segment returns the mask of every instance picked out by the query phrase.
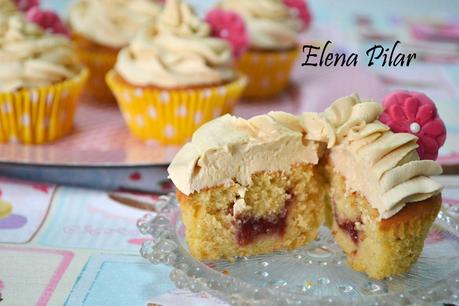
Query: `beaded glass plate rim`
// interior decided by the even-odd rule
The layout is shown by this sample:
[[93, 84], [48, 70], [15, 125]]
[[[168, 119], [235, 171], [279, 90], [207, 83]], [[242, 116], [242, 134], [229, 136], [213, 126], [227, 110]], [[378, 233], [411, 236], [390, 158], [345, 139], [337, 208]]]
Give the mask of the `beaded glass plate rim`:
[[[429, 305], [435, 302], [445, 302], [453, 299], [459, 302], [459, 270], [454, 271], [442, 280], [433, 283], [428, 293], [436, 298], [426, 298], [422, 288], [413, 290], [402, 294], [390, 294], [360, 297], [320, 296], [307, 296], [280, 290], [275, 288], [259, 287], [234, 277], [219, 272], [208, 267], [204, 263], [193, 258], [189, 252], [182, 246], [177, 235], [176, 228], [177, 223], [180, 219], [180, 212], [175, 193], [159, 197], [157, 204], [157, 215], [148, 214], [137, 221], [137, 227], [142, 234], [152, 236], [151, 240], [145, 241], [140, 250], [140, 255], [154, 264], [165, 264], [172, 267], [170, 278], [178, 288], [198, 292], [204, 291], [233, 305], [315, 305], [319, 303], [323, 304], [358, 305], [391, 305], [395, 304], [412, 305]], [[459, 220], [451, 216], [443, 207], [434, 223], [459, 238]]]

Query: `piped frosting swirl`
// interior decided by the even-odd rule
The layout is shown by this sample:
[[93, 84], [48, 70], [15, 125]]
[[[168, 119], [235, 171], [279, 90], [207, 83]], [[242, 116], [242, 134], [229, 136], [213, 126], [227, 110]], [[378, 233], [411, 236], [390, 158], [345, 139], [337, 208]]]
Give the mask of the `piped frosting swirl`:
[[151, 23], [154, 23], [161, 10], [161, 6], [155, 0], [78, 0], [72, 6], [70, 10], [69, 20], [73, 31], [85, 36], [93, 41], [102, 45], [114, 48], [121, 48], [127, 45], [143, 27]]
[[348, 189], [362, 194], [379, 213], [380, 218], [385, 219], [390, 218], [408, 203], [422, 201], [441, 192], [442, 186], [429, 177], [443, 172], [439, 164], [431, 160], [420, 160], [416, 150], [417, 136], [405, 133], [394, 133], [385, 125], [378, 120], [383, 108], [376, 102], [361, 102], [357, 95], [337, 99], [324, 113], [306, 113], [298, 117], [283, 112], [274, 112], [247, 120], [226, 115], [203, 126], [194, 134], [192, 141], [184, 146], [174, 159], [168, 170], [171, 178], [178, 189], [186, 195], [202, 189], [220, 185], [231, 184], [234, 180], [244, 186], [250, 183], [251, 175], [259, 171], [288, 170], [293, 164], [302, 162], [317, 164], [327, 145], [330, 160], [335, 170], [345, 177]]
[[245, 21], [249, 32], [251, 48], [275, 50], [292, 48], [296, 46], [298, 33], [301, 31], [302, 25], [301, 20], [291, 12], [289, 8], [284, 4], [282, 0], [260, 0], [256, 1], [238, 0], [224, 0], [218, 5], [223, 9], [233, 11], [241, 15]]
[[44, 32], [41, 28], [34, 24], [28, 23], [22, 15], [16, 15], [9, 18], [7, 22], [0, 24], [0, 91], [5, 92], [14, 91], [23, 88], [31, 88], [44, 86], [66, 80], [73, 77], [79, 73], [80, 67], [76, 61], [74, 52], [70, 40], [60, 35], [55, 35]]
[[[346, 178], [349, 190], [361, 192], [374, 208], [378, 210], [381, 218], [389, 218], [398, 212], [406, 203], [422, 201], [442, 191], [442, 186], [433, 180], [429, 176], [441, 174], [442, 170], [439, 164], [431, 160], [420, 160], [416, 151], [417, 145], [417, 136], [406, 133], [394, 133], [378, 119], [383, 110], [379, 104], [374, 102], [360, 102], [359, 96], [350, 96], [338, 100], [317, 118], [315, 114], [303, 114], [304, 122], [308, 122], [315, 117], [319, 122], [319, 131], [325, 131], [325, 135], [321, 135], [322, 140], [327, 140], [330, 151], [330, 158], [335, 169]], [[306, 130], [315, 129], [314, 125], [304, 124]]]
[[211, 31], [209, 25], [198, 18], [190, 6], [179, 0], [168, 0], [164, 10], [159, 17], [156, 26], [141, 32], [131, 43], [129, 47], [125, 48], [120, 52], [115, 69], [124, 79], [133, 84], [141, 86], [151, 85], [163, 88], [175, 88], [218, 84], [231, 81], [237, 77], [232, 65], [232, 55], [230, 46], [226, 41], [210, 37]]

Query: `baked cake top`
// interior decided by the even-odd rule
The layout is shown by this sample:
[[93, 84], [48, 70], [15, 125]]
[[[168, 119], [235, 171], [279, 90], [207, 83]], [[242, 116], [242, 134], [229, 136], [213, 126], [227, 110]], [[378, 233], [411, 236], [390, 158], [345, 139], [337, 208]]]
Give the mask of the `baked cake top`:
[[373, 102], [362, 102], [357, 95], [340, 98], [322, 113], [305, 113], [299, 117], [281, 112], [273, 112], [247, 120], [227, 115], [205, 124], [195, 132], [190, 143], [186, 144], [175, 157], [168, 169], [170, 177], [178, 189], [186, 195], [203, 189], [235, 182], [245, 186], [250, 184], [252, 174], [262, 171], [288, 170], [295, 163], [308, 163], [317, 164], [324, 153], [329, 155], [330, 160], [336, 170], [346, 178], [348, 188], [364, 195], [372, 206], [377, 209], [381, 218], [389, 218], [398, 212], [407, 203], [421, 201], [441, 192], [442, 186], [428, 176], [441, 174], [442, 170], [439, 164], [432, 160], [421, 160], [416, 150], [418, 137], [408, 133], [393, 133], [389, 127], [378, 120], [383, 110], [380, 104]]

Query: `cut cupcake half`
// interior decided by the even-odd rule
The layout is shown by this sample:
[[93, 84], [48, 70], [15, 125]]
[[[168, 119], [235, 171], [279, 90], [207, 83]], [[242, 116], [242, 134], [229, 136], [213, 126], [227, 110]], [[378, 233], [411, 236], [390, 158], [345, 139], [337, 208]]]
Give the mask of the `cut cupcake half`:
[[287, 171], [264, 171], [252, 175], [250, 184], [245, 187], [235, 182], [231, 185], [211, 188], [186, 196], [178, 190], [178, 197], [186, 230], [187, 243], [193, 256], [199, 259], [218, 259], [222, 258], [231, 259], [237, 256], [248, 256], [282, 250], [292, 250], [304, 245], [313, 240], [316, 236], [324, 215], [324, 196], [326, 192], [325, 181], [319, 166], [304, 163], [294, 165]]
[[200, 259], [216, 259], [259, 254], [286, 249], [293, 249], [306, 244], [314, 239], [324, 216], [324, 202], [326, 194], [326, 181], [323, 175], [323, 167], [318, 163], [325, 148], [325, 144], [305, 139], [300, 129], [299, 119], [286, 113], [274, 112], [247, 120], [230, 116], [224, 116], [203, 126], [194, 134], [192, 142], [185, 145], [169, 168], [170, 176], [178, 187], [178, 196], [186, 229], [187, 242], [193, 255]]

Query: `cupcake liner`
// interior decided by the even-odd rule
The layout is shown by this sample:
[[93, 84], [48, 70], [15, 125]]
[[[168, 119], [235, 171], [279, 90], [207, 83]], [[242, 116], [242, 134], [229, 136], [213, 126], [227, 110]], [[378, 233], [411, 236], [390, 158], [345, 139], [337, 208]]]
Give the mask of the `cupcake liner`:
[[276, 95], [285, 89], [288, 85], [290, 73], [299, 53], [299, 48], [295, 48], [287, 51], [272, 51], [274, 52], [253, 51], [249, 50], [237, 61], [236, 66], [238, 70], [247, 75], [249, 82], [243, 94], [244, 97], [257, 99], [258, 98], [268, 98]]
[[207, 88], [173, 89], [163, 89], [148, 87], [137, 87], [124, 82], [113, 69], [107, 75], [107, 81], [117, 100], [126, 123], [132, 133], [139, 138], [148, 142], [158, 142], [162, 144], [182, 144], [188, 141], [195, 130], [208, 121], [227, 113], [231, 113], [241, 94], [247, 82], [245, 77], [241, 76], [233, 82], [219, 86], [211, 86]]
[[76, 52], [80, 62], [88, 68], [90, 72], [90, 79], [85, 89], [88, 94], [93, 97], [99, 102], [115, 102], [114, 96], [108, 87], [105, 81], [106, 74], [115, 66], [119, 49], [101, 48], [97, 49], [93, 48], [88, 48], [87, 46], [90, 42], [74, 34], [75, 40], [74, 38]]
[[41, 144], [55, 140], [64, 136], [71, 131], [75, 112], [79, 96], [88, 77], [89, 73], [87, 69], [83, 69], [80, 74], [69, 80], [59, 83], [42, 87], [30, 89], [24, 89], [14, 92], [8, 92], [0, 93], [0, 143], [6, 143]]

